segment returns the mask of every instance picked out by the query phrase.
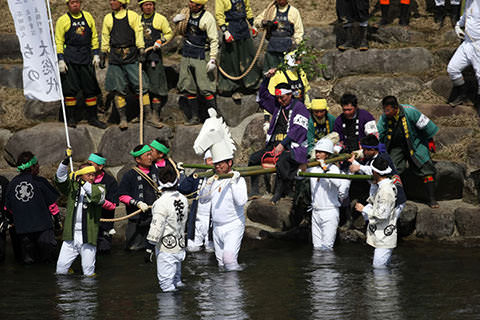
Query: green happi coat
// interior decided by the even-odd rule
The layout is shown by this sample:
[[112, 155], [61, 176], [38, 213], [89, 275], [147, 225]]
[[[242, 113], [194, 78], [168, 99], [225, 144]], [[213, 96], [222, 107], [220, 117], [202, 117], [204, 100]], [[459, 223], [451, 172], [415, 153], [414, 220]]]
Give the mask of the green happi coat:
[[440, 129], [427, 117], [413, 106], [404, 104], [399, 106], [399, 116], [397, 121], [390, 120], [383, 114], [380, 118], [377, 124], [380, 142], [384, 143], [388, 151], [396, 147], [401, 147], [391, 145], [392, 136], [397, 133], [396, 130], [401, 130], [401, 133], [405, 138], [408, 151], [412, 160], [417, 167], [420, 167], [430, 160], [430, 156], [428, 146], [428, 142]]
[[[91, 196], [84, 195], [84, 203], [87, 202], [87, 209], [83, 211], [83, 222], [87, 222], [82, 224], [83, 242], [96, 246], [100, 221], [102, 210], [102, 205], [105, 200], [105, 186], [101, 184], [92, 184], [92, 191]], [[68, 241], [73, 240], [75, 217], [75, 199], [80, 187], [79, 183], [68, 179], [64, 182], [59, 182], [56, 176], [55, 178], [55, 183], [61, 193], [67, 196], [67, 207], [66, 216], [64, 222], [63, 240]]]

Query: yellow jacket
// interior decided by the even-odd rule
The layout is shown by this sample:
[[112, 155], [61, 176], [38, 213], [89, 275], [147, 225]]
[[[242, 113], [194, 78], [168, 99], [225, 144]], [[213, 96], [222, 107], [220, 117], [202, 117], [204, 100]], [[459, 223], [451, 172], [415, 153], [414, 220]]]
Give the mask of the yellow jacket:
[[[69, 30], [71, 26], [71, 21], [68, 15], [64, 14], [57, 20], [55, 28], [55, 39], [57, 54], [63, 54], [64, 52], [65, 35]], [[92, 34], [91, 45], [93, 51], [99, 48], [98, 34], [96, 29], [95, 22], [91, 14], [85, 11], [82, 11], [76, 15], [70, 14], [76, 19], [80, 18], [83, 13], [88, 25], [92, 29]]]
[[[216, 0], [215, 3], [215, 16], [218, 26], [227, 25], [229, 24], [224, 20], [226, 19], [225, 14], [225, 12], [230, 10], [232, 6], [230, 0]], [[247, 20], [253, 18], [253, 12], [250, 5], [250, 0], [244, 0], [245, 8], [246, 10]]]
[[[290, 8], [288, 14], [288, 21], [294, 25], [294, 31], [293, 38], [294, 42], [298, 45], [303, 39], [304, 33], [304, 29], [302, 20], [299, 11], [294, 7], [290, 5]], [[255, 28], [262, 28], [262, 20], [266, 20], [265, 16], [267, 9], [265, 9], [262, 13], [255, 18], [254, 22]], [[285, 12], [289, 6], [288, 5], [279, 8], [280, 12]], [[276, 8], [273, 9], [272, 17], [267, 18], [274, 20], [276, 15]]]
[[[278, 84], [283, 83], [288, 83], [285, 73], [281, 71], [277, 71], [271, 78], [269, 82], [268, 88], [269, 94], [275, 95], [275, 88]], [[302, 70], [299, 71], [301, 80], [304, 86], [305, 95], [304, 104], [309, 110], [311, 102], [308, 93], [311, 88], [309, 83], [307, 77], [306, 73]], [[298, 80], [298, 71], [286, 70], [288, 77], [293, 81]]]
[[[156, 29], [161, 31], [166, 41], [168, 41], [173, 38], [173, 33], [168, 21], [166, 17], [159, 13], [155, 13], [155, 15], [153, 19], [153, 27]], [[143, 17], [147, 19], [151, 17], [151, 15], [145, 15], [144, 13]]]
[[[206, 31], [209, 44], [210, 55], [210, 59], [216, 59], [218, 51], [218, 34], [215, 19], [209, 11], [205, 11], [205, 12], [199, 22], [199, 29]], [[192, 17], [197, 18], [202, 13], [200, 12], [196, 13], [192, 13]]]
[[[141, 23], [141, 19], [139, 15], [135, 12], [131, 10], [128, 10], [128, 19], [130, 27], [134, 30], [135, 34], [136, 45], [138, 49], [144, 48], [143, 27]], [[113, 18], [111, 13], [108, 13], [104, 18], [103, 22], [102, 31], [102, 37], [101, 52], [110, 52], [110, 35], [113, 25]], [[119, 19], [123, 19], [127, 14], [127, 10], [122, 8], [118, 12], [114, 12], [115, 18]]]

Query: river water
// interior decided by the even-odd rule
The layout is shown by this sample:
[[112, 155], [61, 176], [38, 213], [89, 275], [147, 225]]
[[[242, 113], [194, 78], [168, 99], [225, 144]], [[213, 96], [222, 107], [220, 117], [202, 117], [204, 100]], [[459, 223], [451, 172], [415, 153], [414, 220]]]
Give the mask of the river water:
[[177, 293], [161, 293], [157, 285], [155, 267], [143, 263], [143, 253], [127, 253], [118, 247], [110, 255], [97, 257], [97, 277], [92, 279], [79, 276], [80, 264], [74, 264], [77, 274], [66, 276], [55, 276], [53, 265], [22, 266], [14, 263], [11, 253], [0, 267], [0, 319], [357, 319], [480, 319], [480, 251], [476, 249], [446, 247], [435, 244], [403, 243], [395, 249], [391, 269], [378, 271], [371, 268], [372, 249], [366, 245], [354, 244], [338, 244], [333, 253], [323, 254], [313, 253], [309, 245], [278, 241], [244, 243], [239, 260], [246, 269], [240, 272], [218, 272], [213, 254], [200, 253], [188, 255], [183, 265], [183, 280], [187, 286]]

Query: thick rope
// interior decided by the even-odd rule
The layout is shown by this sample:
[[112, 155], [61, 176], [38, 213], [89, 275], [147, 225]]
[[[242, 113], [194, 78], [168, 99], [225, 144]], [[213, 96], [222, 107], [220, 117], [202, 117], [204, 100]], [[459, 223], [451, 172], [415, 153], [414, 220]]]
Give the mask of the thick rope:
[[[100, 219], [100, 222], [117, 222], [129, 219], [130, 218], [137, 215], [143, 211], [140, 209], [138, 209], [138, 210], [128, 215], [121, 217], [109, 219], [103, 218]], [[153, 206], [149, 206], [150, 209]]]
[[[260, 43], [253, 60], [252, 61], [250, 65], [246, 70], [246, 71], [239, 76], [232, 76], [225, 72], [222, 67], [218, 64], [218, 69], [222, 75], [231, 80], [236, 81], [241, 79], [245, 77], [253, 68], [256, 62], [259, 57], [265, 41], [267, 33], [268, 32], [264, 29], [262, 37]], [[265, 13], [265, 18], [271, 18], [271, 14], [273, 13], [273, 9], [276, 2], [277, 1], [272, 1], [267, 8], [266, 15]]]

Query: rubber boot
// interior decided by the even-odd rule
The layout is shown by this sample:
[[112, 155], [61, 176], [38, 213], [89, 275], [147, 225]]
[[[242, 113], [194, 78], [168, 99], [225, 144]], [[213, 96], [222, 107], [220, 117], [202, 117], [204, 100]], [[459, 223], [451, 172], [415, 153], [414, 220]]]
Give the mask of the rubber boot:
[[199, 114], [199, 110], [198, 99], [194, 98], [196, 99], [188, 99], [188, 106], [191, 111], [191, 118], [184, 124], [188, 126], [200, 124]]
[[448, 100], [449, 105], [453, 107], [454, 107], [463, 103], [467, 98], [467, 88], [465, 82], [464, 84], [457, 86], [452, 87], [452, 91]]
[[153, 103], [152, 106], [152, 121], [157, 123], [157, 127], [160, 128], [162, 128], [165, 124], [160, 121], [160, 117], [162, 105], [161, 103]]
[[87, 107], [87, 110], [88, 124], [96, 127], [101, 129], [105, 129], [107, 126], [105, 123], [99, 120], [97, 114], [97, 110], [96, 106], [92, 106], [94, 107]]
[[259, 176], [255, 175], [254, 175], [249, 178], [251, 178], [251, 182], [250, 197], [255, 197], [260, 195], [259, 188]]
[[158, 109], [159, 105], [160, 104], [153, 104], [156, 105], [156, 110], [151, 110], [154, 109], [149, 105], [144, 106], [143, 110], [144, 112], [144, 121], [154, 127], [158, 128], [162, 128], [164, 126], [159, 121], [158, 111], [156, 112]]
[[359, 49], [361, 51], [366, 51], [369, 49], [367, 37], [367, 27], [360, 27], [360, 40], [361, 38]]
[[120, 118], [120, 122], [119, 127], [121, 130], [125, 130], [128, 129], [128, 125], [126, 111], [126, 107], [125, 107], [118, 109], [118, 110]]
[[343, 28], [345, 29], [346, 36], [346, 40], [343, 44], [338, 47], [339, 50], [344, 51], [354, 48], [353, 44], [352, 33], [352, 28], [351, 26]]
[[432, 208], [438, 208], [439, 206], [438, 202], [436, 201], [435, 194], [435, 185], [434, 181], [432, 181], [424, 183], [428, 201], [428, 205]]
[[288, 182], [282, 179], [277, 176], [275, 186], [274, 194], [272, 198], [271, 199], [272, 204], [274, 204], [275, 205], [284, 195], [285, 190], [288, 184], [286, 183]]
[[439, 27], [442, 27], [444, 22], [445, 16], [445, 6], [436, 6], [435, 8], [435, 12], [434, 19], [435, 23], [439, 24]]
[[480, 94], [477, 93], [475, 97], [474, 106], [474, 107], [477, 112], [477, 114], [480, 118]]
[[72, 128], [76, 128], [77, 122], [75, 116], [75, 109], [78, 107], [74, 106], [66, 106], [65, 111], [66, 111], [67, 125]]
[[380, 25], [385, 25], [389, 24], [388, 15], [389, 9], [389, 5], [380, 5], [381, 11], [381, 18]]
[[450, 8], [450, 19], [452, 27], [454, 28], [460, 17], [461, 5], [451, 5]]
[[404, 4], [400, 4], [400, 12], [399, 25], [404, 26], [408, 26], [409, 24], [410, 13], [409, 11], [410, 5]]

